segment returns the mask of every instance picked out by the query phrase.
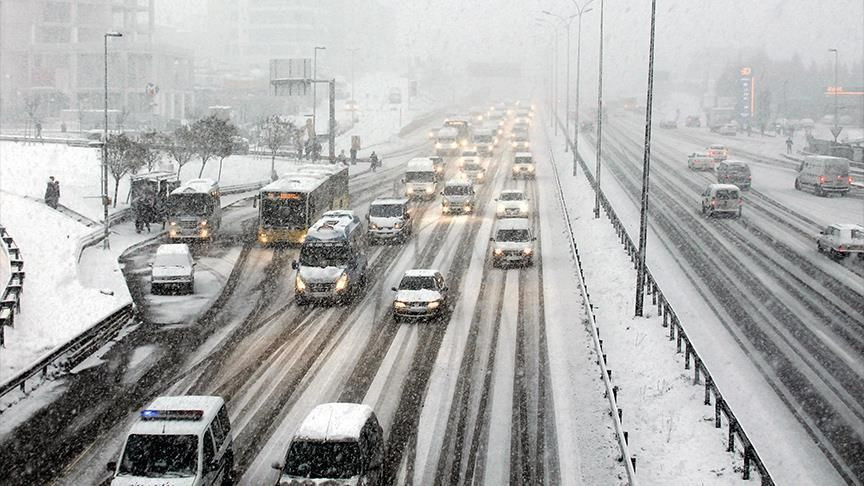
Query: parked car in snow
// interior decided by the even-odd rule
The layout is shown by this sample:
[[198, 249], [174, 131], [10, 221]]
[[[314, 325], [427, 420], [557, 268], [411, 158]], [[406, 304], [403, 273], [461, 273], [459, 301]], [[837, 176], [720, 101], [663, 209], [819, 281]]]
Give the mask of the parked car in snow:
[[391, 289], [396, 293], [393, 304], [393, 313], [395, 319], [415, 319], [432, 318], [441, 316], [447, 308], [448, 298], [448, 289], [443, 276], [439, 271], [432, 269], [413, 269], [405, 272], [398, 286]]
[[151, 271], [151, 293], [160, 294], [167, 290], [184, 290], [189, 294], [194, 293], [194, 263], [191, 253], [187, 244], [163, 244], [158, 247], [154, 260], [150, 265]]
[[842, 259], [852, 254], [857, 254], [859, 258], [864, 259], [864, 227], [856, 224], [833, 224], [824, 228], [817, 237], [817, 250], [821, 253], [827, 253], [835, 259]]
[[729, 184], [709, 184], [702, 194], [701, 210], [702, 214], [710, 217], [719, 214], [727, 214], [741, 218], [743, 201], [742, 201], [739, 188], [737, 186]]

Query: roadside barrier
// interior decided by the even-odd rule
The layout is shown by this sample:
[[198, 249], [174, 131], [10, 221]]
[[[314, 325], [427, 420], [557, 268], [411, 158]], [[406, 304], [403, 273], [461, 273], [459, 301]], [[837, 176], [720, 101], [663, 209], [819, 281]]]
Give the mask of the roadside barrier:
[[110, 341], [133, 317], [133, 305], [128, 303], [67, 342], [59, 346], [39, 359], [25, 370], [0, 385], [0, 400], [17, 389], [23, 394], [27, 393], [27, 382], [36, 377], [40, 381], [47, 377], [52, 369], [61, 372], [67, 371], [78, 365], [98, 349]]
[[598, 357], [597, 363], [601, 371], [601, 378], [605, 387], [605, 395], [609, 403], [609, 409], [621, 455], [619, 460], [624, 464], [628, 479], [628, 483], [632, 486], [637, 486], [636, 471], [636, 457], [629, 453], [629, 433], [623, 429], [623, 411], [617, 404], [619, 388], [612, 384], [612, 370], [607, 367], [606, 355], [603, 351], [603, 342], [600, 338], [600, 332], [593, 309], [578, 247], [572, 227], [569, 213], [558, 173], [554, 152], [550, 149], [550, 160], [552, 164], [558, 198], [565, 221], [568, 242], [570, 247], [570, 251], [574, 258], [578, 269], [580, 288], [585, 305], [585, 313], [589, 323], [595, 352]]
[[4, 331], [6, 326], [13, 327], [15, 321], [15, 317], [21, 310], [21, 295], [23, 292], [23, 285], [25, 277], [25, 273], [23, 269], [24, 263], [20, 250], [4, 227], [0, 226], [0, 236], [3, 240], [2, 249], [9, 264], [9, 278], [4, 287], [1, 297], [0, 306], [0, 347], [5, 347], [5, 342]]
[[[668, 328], [668, 340], [676, 342], [675, 353], [684, 353], [684, 370], [693, 370], [693, 386], [704, 385], [704, 404], [710, 407], [712, 396], [714, 400], [714, 428], [722, 428], [722, 417], [725, 417], [728, 428], [728, 436], [727, 453], [739, 450], [743, 457], [742, 478], [746, 480], [751, 478], [751, 471], [754, 467], [760, 475], [762, 486], [774, 486], [774, 482], [758, 452], [716, 384], [706, 364], [687, 335], [686, 331], [677, 314], [657, 283], [647, 264], [645, 269], [646, 283], [646, 293], [651, 296], [651, 305], [657, 308], [658, 316], [663, 316], [662, 328]], [[630, 236], [605, 194], [597, 187], [593, 172], [579, 155], [578, 161], [587, 180], [595, 192], [599, 190], [600, 203], [615, 230], [620, 242], [627, 252], [635, 268], [638, 258], [638, 247]], [[573, 150], [573, 143], [568, 134], [567, 143]], [[740, 447], [736, 449], [736, 436], [740, 442]]]

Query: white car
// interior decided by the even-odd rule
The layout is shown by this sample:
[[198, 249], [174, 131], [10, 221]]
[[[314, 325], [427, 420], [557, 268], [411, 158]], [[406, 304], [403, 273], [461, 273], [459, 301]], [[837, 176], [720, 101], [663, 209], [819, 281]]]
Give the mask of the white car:
[[856, 224], [831, 224], [821, 231], [817, 237], [817, 248], [819, 252], [826, 252], [835, 259], [842, 259], [852, 254], [857, 254], [859, 258], [864, 258], [864, 227]]
[[691, 153], [688, 157], [688, 168], [691, 170], [704, 170], [713, 171], [718, 160], [707, 153]]
[[494, 232], [494, 236], [490, 239], [493, 243], [493, 266], [497, 267], [505, 265], [533, 265], [534, 243], [535, 239], [529, 220], [525, 218], [501, 219], [496, 225]]
[[190, 294], [194, 293], [194, 262], [187, 244], [163, 244], [158, 247], [154, 261], [150, 264], [151, 270], [151, 290], [152, 294], [158, 294], [167, 289], [183, 289]]
[[725, 160], [728, 156], [728, 150], [725, 145], [719, 144], [713, 144], [708, 147], [707, 152], [709, 156], [714, 158], [718, 160]]
[[504, 218], [519, 217], [523, 218], [527, 217], [530, 211], [528, 200], [523, 190], [503, 190], [495, 200], [497, 201], [496, 218]]
[[411, 319], [433, 318], [442, 315], [447, 307], [448, 288], [442, 275], [439, 271], [432, 269], [416, 269], [405, 272], [398, 286], [391, 289], [396, 293], [393, 304], [393, 312], [396, 319], [406, 318]]
[[730, 184], [709, 184], [703, 192], [702, 197], [701, 210], [702, 214], [710, 217], [719, 214], [725, 214], [740, 218], [742, 214], [742, 207], [743, 201], [740, 194], [740, 190], [738, 186]]
[[733, 136], [737, 135], [738, 126], [733, 123], [729, 123], [721, 126], [718, 130], [719, 135]]

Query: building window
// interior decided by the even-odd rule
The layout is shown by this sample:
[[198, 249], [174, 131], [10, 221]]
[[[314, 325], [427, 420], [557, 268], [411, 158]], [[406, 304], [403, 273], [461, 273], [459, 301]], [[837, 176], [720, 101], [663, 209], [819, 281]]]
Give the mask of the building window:
[[66, 23], [70, 22], [70, 3], [54, 2], [46, 2], [43, 12], [43, 18], [44, 22], [53, 23]]

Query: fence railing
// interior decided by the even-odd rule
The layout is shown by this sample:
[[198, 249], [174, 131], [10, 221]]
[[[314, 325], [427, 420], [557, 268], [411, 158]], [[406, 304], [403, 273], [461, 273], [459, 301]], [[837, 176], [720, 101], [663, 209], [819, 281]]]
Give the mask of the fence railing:
[[20, 249], [4, 227], [0, 226], [0, 237], [2, 237], [2, 250], [5, 255], [9, 265], [9, 277], [3, 288], [0, 303], [0, 347], [5, 347], [5, 326], [14, 326], [15, 316], [21, 311], [21, 296], [25, 277], [24, 264]]
[[585, 312], [591, 327], [592, 340], [595, 352], [598, 358], [597, 362], [601, 371], [601, 378], [605, 387], [605, 394], [608, 401], [618, 444], [621, 454], [620, 458], [625, 467], [629, 484], [633, 486], [637, 484], [636, 473], [636, 457], [629, 453], [629, 435], [623, 428], [623, 411], [618, 405], [618, 387], [612, 384], [612, 370], [607, 368], [606, 361], [606, 355], [603, 351], [603, 342], [600, 338], [600, 332], [590, 299], [587, 283], [584, 274], [581, 258], [572, 225], [563, 190], [558, 173], [554, 152], [550, 150], [550, 159], [553, 170], [559, 202], [566, 225], [567, 237], [571, 253], [575, 260], [578, 270], [580, 287], [584, 303]]
[[[669, 341], [676, 341], [676, 353], [684, 353], [684, 370], [693, 370], [693, 385], [704, 385], [704, 404], [711, 406], [712, 395], [714, 399], [714, 428], [722, 428], [722, 417], [725, 416], [728, 429], [728, 437], [727, 452], [734, 452], [736, 448], [736, 437], [740, 440], [743, 459], [742, 474], [743, 479], [750, 479], [753, 467], [759, 472], [762, 486], [774, 486], [774, 482], [758, 452], [716, 384], [707, 366], [689, 338], [677, 314], [657, 283], [647, 264], [645, 269], [647, 294], [651, 296], [651, 305], [657, 307], [658, 315], [663, 317], [663, 328], [668, 328]], [[587, 180], [595, 192], [599, 191], [600, 204], [616, 231], [619, 241], [623, 245], [635, 267], [638, 260], [638, 247], [628, 233], [625, 226], [604, 194], [597, 186], [593, 172], [580, 155], [577, 159]], [[573, 150], [573, 143], [568, 133], [567, 143]], [[557, 120], [560, 126], [562, 121]]]

